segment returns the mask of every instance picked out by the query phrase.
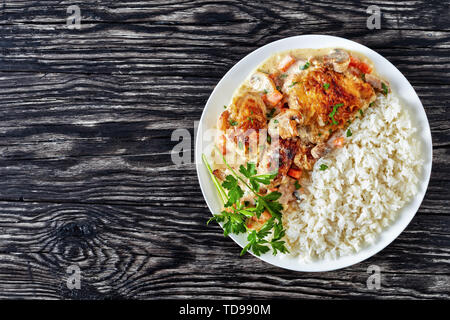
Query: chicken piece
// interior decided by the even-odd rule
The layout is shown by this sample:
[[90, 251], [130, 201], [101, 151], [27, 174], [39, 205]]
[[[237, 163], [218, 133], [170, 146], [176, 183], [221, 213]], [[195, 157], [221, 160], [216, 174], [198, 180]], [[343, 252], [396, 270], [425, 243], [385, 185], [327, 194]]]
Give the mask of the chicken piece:
[[225, 180], [225, 174], [223, 170], [219, 169], [215, 169], [213, 172], [214, 176], [217, 176], [215, 177], [222, 181]]
[[293, 179], [288, 176], [286, 176], [282, 178], [279, 188], [278, 189], [278, 190], [282, 195], [278, 200], [279, 203], [283, 205], [284, 208], [289, 202], [290, 202], [294, 200], [294, 194], [293, 194], [296, 189], [294, 183], [296, 180]]
[[309, 171], [312, 170], [316, 160], [311, 153], [311, 151], [313, 147], [313, 145], [307, 144], [300, 144], [300, 145], [294, 158], [294, 164], [301, 169], [305, 171]]
[[261, 92], [270, 93], [276, 91], [276, 86], [272, 79], [266, 74], [258, 71], [251, 75], [248, 82], [253, 90], [257, 92]]
[[305, 60], [298, 60], [290, 66], [284, 73], [286, 75], [290, 75], [301, 72], [303, 67], [308, 62]]
[[[389, 92], [389, 84], [385, 81], [383, 79], [383, 81], [378, 77], [372, 74], [366, 74], [364, 78], [365, 78], [365, 81], [371, 85], [376, 91], [380, 92], [384, 92], [386, 93]], [[384, 87], [383, 85], [384, 83]]]
[[[339, 73], [325, 66], [320, 64], [295, 75], [293, 79], [293, 85], [284, 93], [288, 96], [287, 100], [290, 108], [300, 111], [302, 118], [302, 125], [306, 128], [304, 133], [308, 138], [307, 142], [311, 142], [318, 143], [326, 141], [330, 134], [328, 132], [337, 130], [345, 126], [348, 120], [352, 121], [359, 109], [365, 110], [371, 102], [375, 100], [376, 96], [372, 87], [361, 79], [349, 73]], [[326, 88], [323, 86], [327, 84]]]
[[330, 146], [329, 146], [325, 143], [320, 143], [311, 149], [311, 155], [316, 159], [318, 159], [322, 157], [328, 153], [332, 150]]
[[276, 116], [270, 120], [268, 127], [268, 132], [271, 137], [279, 136], [283, 139], [286, 139], [298, 136], [297, 127], [301, 121], [301, 115], [298, 110], [286, 109], [282, 109], [280, 113]]
[[279, 185], [283, 177], [287, 175], [287, 173], [291, 166], [297, 153], [300, 141], [296, 138], [290, 139], [284, 139], [275, 137], [264, 154], [262, 159], [258, 167], [258, 173], [262, 174], [271, 172], [278, 171], [278, 175], [272, 182], [270, 187], [274, 187]]

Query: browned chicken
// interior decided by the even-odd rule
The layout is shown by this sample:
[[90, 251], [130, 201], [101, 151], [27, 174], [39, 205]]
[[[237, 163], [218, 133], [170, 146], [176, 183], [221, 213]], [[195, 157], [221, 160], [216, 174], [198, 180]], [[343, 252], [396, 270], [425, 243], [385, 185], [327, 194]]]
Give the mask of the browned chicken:
[[239, 97], [231, 104], [229, 108], [222, 113], [218, 121], [218, 129], [223, 133], [219, 137], [218, 145], [224, 155], [229, 150], [237, 151], [239, 154], [245, 153], [251, 144], [258, 145], [260, 130], [268, 128], [267, 127], [266, 111], [267, 112], [266, 106], [261, 97], [261, 96], [254, 93], [248, 93], [240, 97]]
[[361, 79], [348, 72], [341, 73], [329, 68], [323, 64], [319, 64], [297, 74], [289, 79], [293, 82], [288, 87], [287, 91], [289, 108], [300, 111], [302, 121], [301, 123], [302, 129], [300, 134], [305, 142], [314, 143], [320, 143], [327, 140], [333, 132], [346, 126], [348, 121], [352, 121], [359, 110], [365, 110], [371, 102], [375, 100], [376, 96], [372, 87]]

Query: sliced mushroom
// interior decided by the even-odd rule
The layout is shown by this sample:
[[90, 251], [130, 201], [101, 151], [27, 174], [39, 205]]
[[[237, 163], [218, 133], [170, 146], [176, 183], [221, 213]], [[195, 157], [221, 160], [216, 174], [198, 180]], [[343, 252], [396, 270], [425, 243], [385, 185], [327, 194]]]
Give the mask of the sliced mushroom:
[[272, 92], [276, 90], [276, 87], [274, 83], [269, 77], [267, 74], [258, 71], [253, 74], [252, 75], [249, 80], [250, 85], [255, 91], [260, 92]]
[[299, 201], [300, 201], [302, 200], [300, 192], [297, 190], [296, 189], [293, 193], [294, 197]]
[[324, 57], [324, 62], [333, 66], [333, 69], [337, 72], [342, 73], [346, 71], [348, 67], [350, 62], [350, 58], [349, 54], [345, 51], [341, 49], [333, 49], [329, 54]]
[[297, 127], [301, 122], [301, 115], [298, 110], [288, 109], [283, 109], [283, 111], [269, 121], [268, 129], [269, 135], [273, 136], [277, 136], [279, 135], [282, 139], [286, 139], [298, 136]]
[[[371, 85], [374, 89], [381, 92], [387, 91], [386, 93], [389, 92], [389, 83], [385, 81], [383, 81], [378, 77], [372, 74], [366, 74], [365, 77], [365, 81]], [[384, 87], [383, 85], [384, 83]]]

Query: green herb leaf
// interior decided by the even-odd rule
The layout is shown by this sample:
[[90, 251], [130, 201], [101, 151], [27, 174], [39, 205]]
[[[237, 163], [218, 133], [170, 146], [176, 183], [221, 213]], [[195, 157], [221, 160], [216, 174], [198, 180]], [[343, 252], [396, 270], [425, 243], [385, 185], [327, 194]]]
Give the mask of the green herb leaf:
[[352, 133], [350, 129], [347, 129], [346, 134], [347, 138], [348, 137], [352, 136]]
[[231, 126], [235, 126], [239, 123], [238, 122], [231, 119], [230, 118], [229, 123]]
[[[227, 176], [218, 190], [222, 187], [228, 191], [226, 195], [224, 190], [223, 192], [228, 201], [225, 204], [226, 209], [219, 214], [214, 215], [208, 222], [215, 221], [221, 223], [224, 230], [224, 235], [228, 235], [232, 233], [239, 234], [247, 231], [246, 219], [260, 216], [266, 210], [270, 213], [271, 217], [263, 226], [259, 231], [253, 230], [249, 232], [247, 237], [248, 243], [241, 252], [241, 255], [250, 250], [256, 255], [260, 255], [266, 253], [272, 248], [274, 256], [279, 252], [286, 253], [288, 251], [281, 239], [285, 235], [285, 231], [282, 226], [281, 217], [283, 207], [277, 200], [281, 197], [281, 193], [275, 191], [264, 196], [258, 195], [259, 184], [269, 184], [278, 174], [278, 172], [257, 175], [256, 165], [252, 163], [248, 163], [239, 167], [239, 174], [227, 163], [225, 158], [222, 154], [223, 161], [232, 174]], [[245, 201], [241, 204], [241, 199], [244, 193], [240, 186], [240, 182], [255, 195], [254, 206], [249, 206], [251, 202]], [[273, 231], [273, 238], [269, 241], [266, 239]]]
[[341, 103], [339, 103], [335, 105], [334, 104], [332, 112], [329, 115], [329, 116], [332, 120], [333, 124], [338, 124], [338, 122], [334, 119], [334, 115], [335, 115], [339, 107], [341, 107], [345, 104]]
[[248, 161], [246, 169], [243, 165], [240, 166], [239, 171], [240, 172], [246, 177], [249, 178], [256, 174], [257, 173], [256, 169], [256, 165], [253, 163], [249, 162]]
[[310, 64], [309, 60], [308, 62], [305, 63], [305, 65], [299, 67], [301, 71], [302, 70], [305, 70], [309, 68]]
[[321, 164], [319, 168], [321, 171], [325, 171], [324, 170], [328, 169], [328, 166], [324, 164]]
[[361, 116], [363, 116], [363, 112], [362, 109], [359, 109], [359, 112]]
[[281, 73], [280, 78], [285, 78], [289, 75], [285, 74], [282, 74]]
[[227, 203], [224, 204], [225, 207], [229, 207], [237, 203], [244, 194], [243, 190], [241, 188], [238, 183], [238, 180], [231, 175], [227, 175], [225, 179], [222, 184], [222, 187], [228, 190], [228, 199]]
[[383, 82], [380, 84], [382, 85], [383, 93], [385, 96], [387, 95], [389, 90], [387, 85]]
[[296, 190], [297, 190], [301, 188], [301, 186], [298, 181], [295, 181], [294, 185]]
[[323, 86], [326, 91], [330, 86], [330, 84], [328, 83], [324, 83]]

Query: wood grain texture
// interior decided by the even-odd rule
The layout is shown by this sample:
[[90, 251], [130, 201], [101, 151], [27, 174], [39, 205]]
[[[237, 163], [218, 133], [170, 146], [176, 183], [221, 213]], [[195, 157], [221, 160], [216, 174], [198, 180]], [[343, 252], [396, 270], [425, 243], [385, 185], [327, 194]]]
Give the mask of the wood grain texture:
[[[450, 203], [448, 190], [450, 186], [450, 79], [450, 32], [449, 3], [444, 1], [385, 1], [379, 4], [382, 11], [382, 30], [367, 30], [366, 9], [373, 2], [327, 1], [278, 2], [206, 1], [78, 1], [82, 15], [82, 30], [67, 30], [66, 9], [73, 1], [4, 0], [0, 5], [0, 298], [96, 299], [115, 298], [214, 298], [219, 299], [260, 298], [379, 298], [416, 299], [450, 298]], [[314, 33], [341, 36], [363, 43], [386, 57], [408, 78], [420, 97], [428, 116], [433, 138], [433, 171], [428, 191], [417, 215], [402, 235], [376, 256], [347, 269], [325, 273], [297, 273], [270, 266], [249, 255], [238, 258], [239, 248], [232, 240], [223, 237], [220, 227], [204, 225], [210, 215], [200, 191], [194, 166], [190, 164], [177, 167], [171, 162], [171, 150], [178, 141], [170, 141], [173, 129], [186, 128], [192, 134], [209, 95], [222, 76], [240, 59], [261, 45], [289, 36]], [[382, 289], [367, 290], [367, 267], [374, 264], [382, 269]], [[68, 290], [66, 267], [77, 264], [82, 270], [81, 290]]]

